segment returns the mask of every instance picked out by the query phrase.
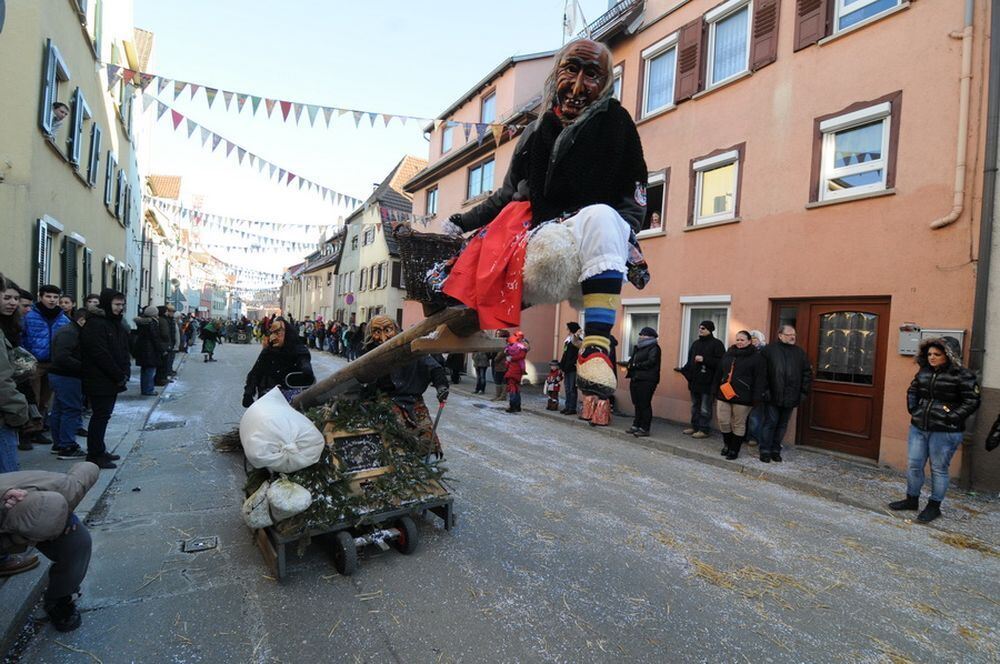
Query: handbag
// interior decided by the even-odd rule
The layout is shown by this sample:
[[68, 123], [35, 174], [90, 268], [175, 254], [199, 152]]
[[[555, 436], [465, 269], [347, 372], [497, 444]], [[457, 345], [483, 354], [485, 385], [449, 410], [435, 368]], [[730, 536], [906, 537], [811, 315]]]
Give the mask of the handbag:
[[726, 401], [732, 400], [737, 394], [731, 383], [733, 372], [735, 365], [735, 358], [731, 365], [729, 373], [725, 382], [721, 383], [718, 390]]

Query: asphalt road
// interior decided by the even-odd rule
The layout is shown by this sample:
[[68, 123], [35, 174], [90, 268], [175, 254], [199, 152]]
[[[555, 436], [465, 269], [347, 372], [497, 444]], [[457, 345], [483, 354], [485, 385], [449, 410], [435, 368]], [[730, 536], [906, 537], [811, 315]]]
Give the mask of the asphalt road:
[[[458, 527], [447, 534], [434, 517], [420, 523], [421, 546], [413, 556], [367, 551], [354, 577], [336, 575], [327, 542], [315, 540], [301, 558], [292, 555], [288, 577], [281, 584], [271, 578], [239, 515], [244, 474], [240, 457], [213, 452], [207, 435], [232, 428], [239, 419], [243, 377], [258, 347], [223, 345], [212, 365], [190, 356], [92, 517], [94, 556], [82, 599], [84, 627], [67, 635], [42, 625], [21, 651], [24, 662], [592, 662], [761, 662], [1000, 661], [1000, 558], [947, 545], [938, 532], [622, 442], [593, 431], [526, 412], [512, 416], [486, 400], [454, 394], [440, 424], [458, 511]], [[181, 553], [181, 542], [197, 536], [218, 536], [219, 548], [196, 554]], [[340, 363], [324, 353], [313, 361], [322, 376]]]

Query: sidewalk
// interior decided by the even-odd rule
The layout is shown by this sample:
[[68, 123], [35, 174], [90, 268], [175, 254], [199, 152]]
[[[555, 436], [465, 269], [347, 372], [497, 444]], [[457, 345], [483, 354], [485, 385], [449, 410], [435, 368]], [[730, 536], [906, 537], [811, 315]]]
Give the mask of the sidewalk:
[[[894, 469], [877, 466], [795, 446], [787, 446], [781, 451], [785, 462], [764, 464], [759, 461], [756, 447], [743, 446], [738, 460], [729, 461], [720, 456], [721, 436], [716, 433], [709, 439], [696, 440], [682, 433], [684, 425], [654, 417], [650, 438], [637, 438], [624, 432], [631, 424], [631, 416], [616, 416], [609, 427], [600, 427], [610, 438], [629, 442], [687, 458], [851, 506], [888, 515], [904, 523], [916, 525], [914, 512], [893, 512], [886, 507], [887, 502], [900, 498], [905, 494], [905, 475]], [[943, 516], [927, 526], [961, 538], [971, 538], [995, 551], [1000, 550], [1000, 496], [964, 491], [953, 484], [942, 505]], [[590, 427], [588, 422], [545, 409], [546, 398], [541, 392], [541, 386], [522, 386], [523, 413], [560, 420], [571, 426]], [[474, 399], [475, 377], [463, 377], [462, 382], [451, 387]], [[489, 382], [484, 399], [489, 400], [494, 394], [493, 384]], [[495, 402], [500, 413], [507, 406], [505, 402]], [[619, 407], [627, 413], [630, 403], [619, 403]]]
[[[49, 563], [40, 553], [40, 564], [34, 570], [6, 578], [0, 578], [0, 636], [0, 654], [5, 653], [17, 637], [17, 631], [37, 603], [45, 586]], [[106, 433], [106, 444], [109, 452], [119, 454], [124, 460], [138, 439], [151, 413], [161, 400], [170, 400], [170, 386], [157, 388], [160, 397], [141, 397], [137, 368], [133, 368], [133, 374], [128, 386], [128, 391], [120, 395]], [[18, 451], [21, 470], [38, 470], [64, 472], [76, 462], [56, 459], [48, 445], [35, 445], [33, 451]], [[85, 522], [121, 468], [121, 461], [118, 469], [101, 471], [98, 481], [90, 490], [75, 511], [81, 521]], [[183, 367], [185, 355], [179, 353], [178, 372]], [[85, 448], [85, 440], [79, 437], [78, 441]]]

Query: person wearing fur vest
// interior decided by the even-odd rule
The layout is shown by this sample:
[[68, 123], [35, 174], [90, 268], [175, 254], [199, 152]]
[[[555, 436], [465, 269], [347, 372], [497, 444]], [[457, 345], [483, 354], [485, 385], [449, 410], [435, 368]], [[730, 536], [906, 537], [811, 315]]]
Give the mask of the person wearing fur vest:
[[[632, 118], [613, 96], [612, 58], [606, 45], [585, 38], [572, 41], [557, 53], [543, 93], [543, 113], [521, 136], [502, 186], [474, 209], [451, 216], [444, 230], [455, 233], [479, 230], [459, 257], [444, 284], [442, 292], [476, 309], [484, 329], [517, 326], [522, 303], [544, 304], [541, 294], [553, 295], [552, 283], [565, 284], [572, 292], [554, 294], [552, 303], [568, 297], [582, 298], [586, 326], [577, 363], [578, 389], [605, 401], [614, 394], [618, 380], [611, 358], [611, 333], [620, 304], [620, 294], [632, 252], [631, 237], [645, 216], [647, 171], [639, 136]], [[548, 234], [554, 242], [538, 259], [549, 264], [548, 272], [533, 263], [532, 249]], [[562, 257], [573, 258], [573, 268]]]
[[99, 471], [96, 465], [88, 462], [73, 464], [66, 474], [41, 471], [20, 471], [0, 474], [0, 555], [18, 554], [32, 546], [53, 562], [49, 570], [49, 582], [44, 594], [44, 609], [55, 629], [63, 633], [77, 629], [83, 620], [73, 601], [87, 572], [91, 555], [91, 537], [73, 511], [97, 480]]
[[958, 342], [952, 336], [923, 340], [917, 358], [918, 370], [907, 391], [907, 406], [911, 419], [908, 441], [908, 465], [906, 498], [888, 504], [891, 510], [917, 510], [925, 476], [925, 465], [930, 461], [932, 479], [930, 497], [925, 507], [917, 516], [917, 522], [928, 523], [941, 515], [940, 507], [949, 484], [949, 468], [953, 455], [962, 441], [966, 420], [980, 407], [981, 389], [976, 375], [962, 365]]

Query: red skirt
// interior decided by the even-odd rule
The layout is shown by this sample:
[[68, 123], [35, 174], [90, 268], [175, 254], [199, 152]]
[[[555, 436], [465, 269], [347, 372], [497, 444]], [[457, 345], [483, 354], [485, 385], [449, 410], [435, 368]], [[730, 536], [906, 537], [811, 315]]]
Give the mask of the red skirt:
[[443, 286], [443, 292], [477, 311], [480, 329], [489, 330], [519, 326], [522, 300], [523, 273], [528, 235], [531, 224], [530, 202], [508, 203], [494, 220], [477, 232], [459, 256]]

